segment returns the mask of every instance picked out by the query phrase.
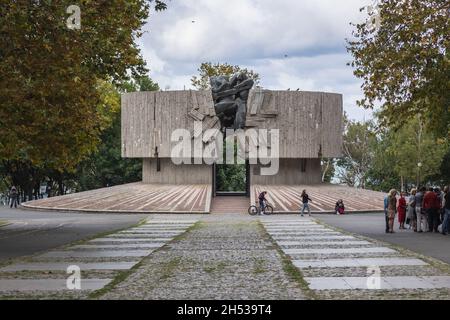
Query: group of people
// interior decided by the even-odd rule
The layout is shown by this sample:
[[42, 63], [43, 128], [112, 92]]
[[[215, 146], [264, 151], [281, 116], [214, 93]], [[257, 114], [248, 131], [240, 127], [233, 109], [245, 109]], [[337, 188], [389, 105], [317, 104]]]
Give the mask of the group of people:
[[395, 189], [391, 190], [384, 200], [384, 206], [386, 225], [386, 233], [394, 233], [394, 223], [396, 215], [398, 216], [399, 228], [401, 230], [407, 229], [404, 224], [409, 225], [409, 228], [419, 233], [426, 232], [439, 232], [439, 226], [442, 226], [441, 234], [447, 235], [449, 231], [450, 215], [450, 195], [449, 188], [447, 185], [442, 192], [440, 188], [428, 188], [422, 187], [419, 189], [412, 189], [409, 196], [405, 192], [401, 192], [399, 198], [397, 199], [398, 192]]
[[[303, 190], [301, 196], [302, 203], [301, 210], [301, 215], [303, 218], [305, 211], [308, 211], [308, 215], [311, 216], [311, 211], [309, 206], [309, 202], [312, 201], [306, 191], [307, 190]], [[344, 203], [342, 199], [340, 199], [336, 202], [335, 209], [335, 213], [338, 215], [343, 215], [345, 212], [345, 207]]]
[[[302, 217], [304, 216], [305, 212], [306, 211], [307, 211], [309, 216], [311, 216], [311, 210], [309, 204], [309, 202], [313, 202], [309, 196], [306, 191], [307, 190], [303, 190], [301, 196], [301, 201], [302, 201], [300, 209], [300, 213]], [[266, 205], [267, 201], [266, 196], [268, 191], [264, 191], [260, 193], [259, 198], [259, 202], [261, 214], [264, 214], [264, 209]], [[344, 203], [342, 199], [338, 200], [335, 206], [335, 213], [339, 215], [341, 215], [345, 213], [345, 208]]]

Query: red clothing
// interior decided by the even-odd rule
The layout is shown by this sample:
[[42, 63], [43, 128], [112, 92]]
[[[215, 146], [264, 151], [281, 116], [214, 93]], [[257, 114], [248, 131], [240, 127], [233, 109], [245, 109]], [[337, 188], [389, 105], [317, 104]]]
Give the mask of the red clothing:
[[426, 209], [439, 209], [440, 207], [440, 202], [435, 192], [431, 192], [431, 191], [425, 194], [423, 201], [423, 208]]
[[398, 217], [399, 223], [401, 223], [405, 222], [406, 218], [406, 199], [402, 196], [401, 196], [398, 202], [398, 206], [397, 209], [398, 213]]

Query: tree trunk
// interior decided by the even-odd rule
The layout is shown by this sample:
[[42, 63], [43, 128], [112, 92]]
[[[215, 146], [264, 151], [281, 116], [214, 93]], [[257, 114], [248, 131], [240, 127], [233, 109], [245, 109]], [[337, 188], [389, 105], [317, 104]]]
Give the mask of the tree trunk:
[[326, 182], [325, 181], [325, 178], [330, 166], [331, 161], [329, 158], [326, 162], [326, 165], [324, 171], [323, 169], [322, 178], [322, 183]]
[[64, 195], [64, 185], [62, 179], [63, 178], [58, 178], [58, 183], [59, 195]]

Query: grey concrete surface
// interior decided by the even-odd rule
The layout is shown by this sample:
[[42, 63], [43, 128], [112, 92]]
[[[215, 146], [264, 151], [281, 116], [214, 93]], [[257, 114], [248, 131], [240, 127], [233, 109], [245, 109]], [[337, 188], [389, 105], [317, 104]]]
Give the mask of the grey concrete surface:
[[11, 209], [4, 206], [0, 206], [0, 220], [9, 222], [10, 224], [0, 227], [0, 262], [9, 259], [34, 254], [45, 251], [82, 239], [92, 236], [99, 233], [107, 232], [128, 227], [138, 222], [147, 216], [143, 215], [111, 214], [112, 215], [99, 214], [82, 214], [55, 212], [47, 212], [18, 209]]
[[438, 233], [416, 233], [411, 230], [398, 230], [399, 225], [397, 219], [395, 222], [395, 234], [385, 234], [385, 225], [384, 214], [351, 214], [342, 216], [332, 215], [317, 215], [314, 217], [326, 223], [344, 230], [397, 245], [418, 253], [438, 259], [450, 264], [450, 236], [445, 236]]

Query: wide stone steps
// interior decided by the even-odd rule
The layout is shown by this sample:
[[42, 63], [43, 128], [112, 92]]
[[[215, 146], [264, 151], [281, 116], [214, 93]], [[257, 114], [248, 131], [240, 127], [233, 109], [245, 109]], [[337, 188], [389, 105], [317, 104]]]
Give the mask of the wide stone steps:
[[250, 205], [250, 199], [246, 197], [241, 197], [223, 196], [221, 197], [216, 197], [212, 199], [211, 213], [214, 214], [234, 213], [238, 213], [242, 214], [247, 213]]
[[[310, 289], [318, 293], [327, 292], [327, 298], [334, 297], [330, 292], [336, 292], [335, 297], [339, 298], [343, 295], [342, 291], [350, 292], [350, 297], [358, 297], [368, 298], [369, 292], [361, 297], [361, 292], [383, 290], [387, 292], [391, 291], [402, 290], [402, 294], [411, 293], [413, 297], [415, 290], [446, 290], [450, 293], [450, 275], [445, 272], [437, 270], [427, 262], [419, 258], [408, 256], [392, 248], [384, 247], [380, 244], [376, 243], [337, 231], [320, 224], [315, 220], [308, 217], [274, 219], [274, 216], [260, 218], [267, 231], [285, 254], [291, 258], [294, 265], [302, 271]], [[407, 275], [406, 268], [413, 270], [414, 275]], [[387, 268], [399, 271], [381, 272]], [[367, 276], [361, 276], [362, 269]], [[329, 276], [333, 274], [340, 274], [341, 276]]]
[[[102, 288], [112, 281], [111, 272], [117, 272], [131, 269], [144, 258], [163, 246], [177, 236], [183, 233], [198, 220], [150, 220], [144, 224], [98, 238], [92, 239], [82, 244], [78, 244], [59, 249], [52, 250], [23, 261], [15, 262], [0, 268], [0, 299], [4, 296], [32, 295], [56, 292], [67, 294], [75, 294], [80, 291], [88, 293]], [[80, 270], [80, 288], [75, 288], [68, 286], [68, 279], [72, 270]], [[92, 271], [95, 278], [88, 277]], [[104, 277], [100, 276], [104, 273]]]

